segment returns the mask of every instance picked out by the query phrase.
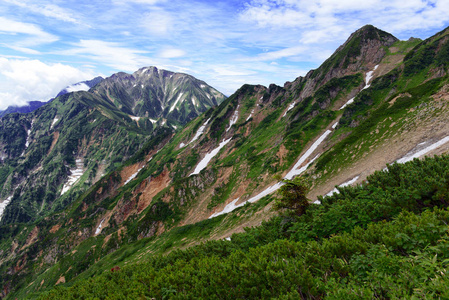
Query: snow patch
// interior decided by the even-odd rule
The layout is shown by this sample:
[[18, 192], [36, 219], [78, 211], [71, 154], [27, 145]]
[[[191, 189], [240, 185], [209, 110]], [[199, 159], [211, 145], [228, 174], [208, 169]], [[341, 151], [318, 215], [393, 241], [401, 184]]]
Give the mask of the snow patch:
[[348, 105], [354, 102], [354, 98], [356, 97], [354, 97], [350, 99], [338, 110], [342, 110], [343, 109]]
[[52, 122], [50, 129], [54, 128], [53, 127], [59, 120], [56, 116]]
[[395, 161], [398, 163], [404, 163], [413, 160], [414, 158], [418, 158], [439, 147], [448, 142], [449, 142], [449, 136], [447, 136], [442, 139], [435, 143], [434, 143], [419, 151], [414, 153], [412, 151], [408, 153], [403, 157]]
[[32, 129], [34, 125], [34, 119], [31, 124], [30, 130], [29, 128], [27, 131], [27, 136], [25, 144], [25, 149], [27, 149], [29, 145], [30, 140], [30, 136]]
[[[284, 178], [289, 179], [291, 180], [294, 176], [299, 175], [303, 172], [299, 173], [304, 167], [299, 169], [297, 168], [301, 165], [306, 161], [309, 157], [318, 147], [324, 140], [332, 131], [330, 130], [326, 130], [312, 145], [301, 157], [294, 166], [287, 174]], [[315, 157], [313, 160], [308, 163], [309, 164], [318, 157]]]
[[376, 65], [373, 70], [366, 73], [365, 86], [362, 90], [367, 88], [370, 87], [370, 82], [373, 76], [374, 71], [378, 68], [379, 65]]
[[7, 205], [11, 202], [13, 196], [12, 195], [7, 198], [8, 199], [3, 200], [0, 204], [0, 221], [1, 221], [3, 213], [4, 213], [4, 209], [5, 210]]
[[234, 112], [233, 116], [232, 116], [230, 121], [229, 126], [226, 131], [227, 132], [231, 129], [232, 125], [236, 124], [237, 121], [239, 116], [239, 110], [238, 112], [239, 106], [239, 104]]
[[[313, 159], [309, 160], [305, 165], [299, 168], [310, 156], [326, 138], [332, 131], [330, 130], [326, 130], [312, 145], [300, 158], [290, 171], [286, 175], [283, 179], [287, 179], [291, 180], [295, 176], [302, 174], [308, 167], [312, 163], [320, 156], [320, 154], [316, 155]], [[243, 203], [236, 205], [239, 198], [236, 199], [227, 205], [225, 207], [222, 211], [212, 214], [208, 219], [218, 216], [222, 214], [228, 213], [239, 207], [243, 206], [247, 202], [251, 203], [255, 202], [268, 195], [276, 191], [285, 184], [283, 182], [279, 182], [274, 184], [255, 196]]]
[[[362, 89], [362, 90], [366, 89], [370, 87], [370, 82], [373, 76], [373, 72], [377, 69], [379, 65], [376, 65], [373, 70], [366, 73], [365, 81], [365, 85]], [[350, 99], [341, 107], [340, 106], [340, 110], [345, 108], [348, 105], [354, 102], [354, 98], [356, 97], [354, 97]]]
[[280, 188], [285, 183], [280, 182], [271, 186], [255, 196], [244, 202], [237, 205], [235, 204], [238, 202], [239, 198], [236, 199], [231, 202], [227, 205], [225, 207], [222, 211], [213, 214], [208, 218], [210, 219], [217, 216], [231, 212], [237, 208], [243, 206], [247, 203], [253, 203], [270, 194], [274, 192]]
[[[356, 176], [350, 180], [343, 183], [338, 186], [339, 187], [345, 187], [351, 185], [356, 182], [359, 178], [359, 176]], [[338, 194], [339, 192], [337, 188], [334, 188], [333, 190], [326, 194], [326, 196], [331, 196], [335, 193], [337, 193]]]
[[96, 227], [95, 235], [99, 235], [97, 234], [101, 233], [102, 227], [102, 225], [105, 219], [102, 219], [102, 220], [97, 228]]
[[67, 182], [65, 183], [61, 192], [61, 196], [62, 195], [68, 191], [77, 181], [84, 173], [83, 170], [84, 162], [83, 164], [83, 159], [77, 159], [76, 162], [76, 168], [70, 170], [71, 174], [70, 174]]
[[294, 102], [290, 104], [283, 116], [284, 117], [285, 117], [289, 110], [290, 111], [295, 106], [296, 102]]
[[129, 115], [130, 118], [135, 121], [139, 121], [141, 117], [138, 117]]
[[217, 148], [216, 148], [209, 153], [199, 162], [195, 169], [189, 176], [195, 175], [197, 174], [205, 168], [206, 168], [208, 164], [214, 156], [218, 154], [218, 153], [225, 145], [231, 141], [231, 138], [222, 141]]
[[332, 125], [333, 130], [334, 129], [338, 126], [339, 122], [338, 121]]
[[140, 168], [136, 171], [138, 172], [136, 172], [129, 177], [124, 184], [125, 185], [134, 179], [143, 168], [143, 167]]
[[157, 122], [158, 121], [150, 118], [149, 120], [150, 120], [153, 124]]
[[192, 140], [188, 143], [187, 144], [187, 145], [194, 142], [196, 140], [204, 133], [205, 128], [210, 120], [210, 117], [197, 131], [195, 135]]
[[250, 114], [247, 118], [246, 121], [248, 121], [252, 116], [254, 112], [254, 109], [253, 109]]
[[179, 148], [182, 148], [186, 146], [186, 143], [185, 145], [182, 141], [179, 146]]
[[203, 89], [207, 86], [202, 84], [199, 86]]
[[184, 93], [180, 93], [180, 94], [172, 107], [170, 108], [169, 112], [172, 112], [176, 106], [183, 94]]

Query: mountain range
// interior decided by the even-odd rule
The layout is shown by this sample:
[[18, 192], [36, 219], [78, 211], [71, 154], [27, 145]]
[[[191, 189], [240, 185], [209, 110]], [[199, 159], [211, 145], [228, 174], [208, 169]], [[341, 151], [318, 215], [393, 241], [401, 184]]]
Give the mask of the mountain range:
[[[38, 101], [29, 101], [27, 105], [21, 106], [9, 106], [4, 110], [0, 111], [0, 118], [7, 114], [14, 113], [28, 113], [33, 111], [44, 105], [48, 102]], [[82, 90], [86, 91], [104, 79], [100, 75], [91, 80], [84, 81], [68, 86], [59, 92], [56, 97], [62, 96], [67, 93]], [[53, 98], [48, 101], [51, 101], [55, 98]]]
[[[1, 197], [7, 204], [1, 220], [0, 235], [0, 271], [4, 297], [32, 297], [59, 284], [69, 286], [96, 277], [104, 279], [116, 267], [154, 259], [155, 255], [189, 247], [208, 240], [239, 239], [234, 233], [242, 232], [243, 227], [259, 225], [276, 214], [271, 208], [285, 181], [300, 175], [310, 187], [308, 197], [325, 210], [346, 186], [374, 182], [375, 171], [389, 170], [389, 164], [402, 164], [425, 155], [445, 153], [449, 148], [448, 107], [449, 30], [445, 30], [423, 41], [416, 39], [401, 41], [389, 33], [368, 25], [356, 31], [318, 68], [281, 86], [244, 85], [228, 98], [203, 82], [188, 75], [161, 70], [155, 67], [143, 68], [132, 74], [118, 73], [102, 81], [89, 90], [65, 94], [31, 113], [6, 115], [0, 121], [0, 153], [3, 159], [0, 174]], [[335, 226], [344, 221], [335, 219]]]

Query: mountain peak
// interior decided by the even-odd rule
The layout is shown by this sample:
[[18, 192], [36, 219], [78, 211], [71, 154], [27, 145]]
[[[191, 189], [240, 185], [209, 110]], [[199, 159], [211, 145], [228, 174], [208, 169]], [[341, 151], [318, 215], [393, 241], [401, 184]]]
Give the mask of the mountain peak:
[[333, 55], [322, 64], [320, 68], [315, 71], [312, 77], [317, 77], [324, 80], [323, 83], [335, 77], [340, 77], [358, 72], [368, 68], [371, 69], [381, 61], [385, 54], [385, 47], [388, 47], [398, 40], [396, 37], [371, 25], [365, 25], [350, 35], [350, 37], [335, 51]]
[[372, 25], [365, 25], [356, 31], [352, 34], [350, 36], [347, 41], [349, 41], [354, 38], [358, 37], [362, 37], [362, 41], [377, 40], [382, 41], [388, 43], [392, 43], [398, 40], [398, 39], [391, 34], [382, 30], [379, 29]]

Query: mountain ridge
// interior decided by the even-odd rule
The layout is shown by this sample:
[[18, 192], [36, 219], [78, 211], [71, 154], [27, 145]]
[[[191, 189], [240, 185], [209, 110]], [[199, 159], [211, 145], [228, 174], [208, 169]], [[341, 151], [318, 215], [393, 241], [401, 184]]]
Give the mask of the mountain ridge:
[[21, 106], [10, 106], [6, 109], [0, 112], [0, 118], [7, 114], [14, 113], [30, 113], [56, 98], [70, 92], [81, 90], [87, 90], [95, 85], [104, 79], [100, 75], [90, 80], [83, 81], [69, 86], [65, 88], [58, 93], [56, 97], [44, 102], [42, 101], [29, 101], [27, 105]]
[[[23, 115], [11, 114], [2, 118], [0, 124], [0, 152], [2, 156], [2, 176], [0, 193], [4, 199], [11, 199], [5, 210], [1, 222], [5, 224], [12, 222], [27, 222], [63, 208], [103, 175], [128, 159], [148, 140], [152, 138], [153, 134], [157, 135], [157, 129], [166, 126], [174, 129], [221, 100], [224, 96], [204, 83], [190, 76], [187, 83], [176, 87], [175, 93], [182, 94], [186, 89], [192, 94], [202, 84], [207, 89], [215, 92], [218, 98], [212, 97], [203, 103], [204, 98], [198, 98], [196, 109], [188, 114], [176, 113], [187, 106], [173, 107], [172, 111], [160, 110], [154, 121], [151, 117], [136, 117], [120, 106], [126, 102], [114, 101], [109, 88], [101, 89], [108, 84], [114, 87], [114, 91], [120, 95], [128, 92], [115, 81], [124, 76], [120, 74], [103, 80], [90, 90], [65, 93], [32, 113]], [[144, 103], [149, 99], [138, 94], [133, 97], [128, 94], [127, 100]], [[170, 71], [171, 76], [183, 78], [184, 76]], [[139, 82], [151, 81], [150, 75]], [[190, 83], [197, 83], [192, 88]], [[165, 89], [170, 93], [170, 86]], [[154, 96], [153, 101], [159, 101]], [[36, 190], [43, 192], [37, 194]]]
[[[0, 245], [4, 249], [1, 270], [8, 270], [4, 285], [16, 278], [23, 278], [25, 288], [14, 291], [14, 295], [53, 287], [62, 278], [68, 283], [93, 276], [117, 265], [148, 258], [153, 254], [186, 247], [209, 239], [222, 239], [242, 230], [245, 225], [256, 225], [274, 215], [270, 208], [276, 196], [272, 193], [279, 188], [279, 178], [300, 175], [310, 183], [312, 201], [333, 190], [336, 185], [362, 182], [370, 174], [403, 157], [411, 157], [416, 153], [439, 153], [449, 150], [445, 142], [432, 150], [422, 152], [445, 138], [447, 131], [448, 89], [444, 51], [449, 45], [444, 39], [431, 38], [427, 44], [416, 41], [399, 41], [369, 25], [355, 33], [319, 68], [282, 86], [245, 85], [214, 108], [210, 108], [175, 132], [169, 126], [161, 127], [131, 159], [113, 168], [62, 211], [27, 226], [18, 224], [0, 227], [5, 233]], [[124, 110], [114, 111], [115, 116], [127, 125], [136, 103], [123, 101]], [[105, 111], [113, 107], [115, 98], [106, 96], [97, 100], [104, 104]], [[46, 243], [27, 239], [35, 226]], [[353, 56], [347, 47], [361, 35], [360, 43]], [[180, 93], [174, 95], [162, 110], [170, 111]], [[129, 81], [127, 85], [132, 90], [135, 83], [129, 75], [119, 74]], [[34, 275], [28, 274], [30, 266], [36, 266], [39, 271]], [[362, 50], [365, 45], [371, 45], [375, 51]], [[40, 254], [47, 246], [55, 250]], [[9, 246], [13, 240], [18, 246], [12, 250]], [[65, 243], [58, 244], [63, 236]], [[368, 164], [373, 157], [376, 162]]]

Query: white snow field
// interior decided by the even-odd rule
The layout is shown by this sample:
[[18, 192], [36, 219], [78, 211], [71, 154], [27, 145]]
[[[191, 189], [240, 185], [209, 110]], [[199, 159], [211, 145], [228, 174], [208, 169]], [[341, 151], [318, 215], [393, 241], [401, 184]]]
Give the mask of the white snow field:
[[[210, 120], [210, 117], [197, 131], [195, 135], [190, 142], [189, 142], [186, 144], [182, 143], [178, 146], [181, 148], [190, 144], [197, 140], [204, 132], [205, 129]], [[181, 146], [182, 145], [184, 146]]]
[[[446, 143], [449, 142], [449, 136], [447, 136], [442, 139], [438, 141], [415, 153], [409, 153], [407, 154], [403, 157], [395, 161], [398, 163], [404, 163], [413, 160], [414, 158], [418, 158], [426, 154], [431, 151], [436, 149]], [[422, 145], [423, 143], [419, 144]]]
[[169, 111], [170, 112], [172, 112], [175, 108], [177, 104], [181, 98], [183, 94], [184, 93], [180, 93], [180, 94], [175, 102], [171, 107]]
[[30, 141], [30, 135], [34, 125], [34, 121], [33, 119], [31, 125], [30, 129], [27, 130], [27, 136], [25, 145], [25, 149], [27, 149], [29, 145]]
[[101, 233], [102, 227], [102, 225], [105, 219], [102, 219], [102, 220], [97, 228], [96, 227], [95, 235], [99, 235], [97, 234]]
[[7, 205], [10, 203], [13, 196], [10, 196], [6, 199], [2, 201], [4, 202], [0, 202], [0, 221], [1, 221], [4, 211]]
[[[345, 187], [351, 185], [356, 182], [359, 178], [359, 176], [357, 176], [337, 186], [340, 187]], [[326, 196], [330, 196], [336, 193], [338, 194], [339, 192], [337, 188], [334, 188], [333, 190], [326, 194]]]
[[[378, 68], [379, 65], [376, 65], [373, 70], [366, 73], [365, 84], [365, 86], [361, 89], [363, 90], [370, 87], [370, 82], [373, 76], [374, 71]], [[356, 97], [354, 97], [350, 99], [341, 107], [340, 106], [340, 110], [344, 109], [346, 106], [354, 102], [354, 98]]]
[[246, 121], [248, 121], [252, 116], [254, 112], [254, 109], [253, 109], [250, 114], [247, 118]]
[[195, 175], [201, 173], [199, 172], [206, 168], [208, 164], [211, 160], [225, 145], [231, 141], [231, 138], [222, 141], [217, 148], [216, 148], [209, 153], [199, 162], [195, 169], [189, 176]]
[[[135, 178], [138, 174], [143, 168], [142, 166], [141, 168], [140, 168], [133, 174], [128, 178], [124, 184], [125, 185]], [[151, 158], [150, 159], [151, 161]]]
[[55, 117], [51, 125], [50, 129], [54, 128], [53, 127], [59, 120], [57, 117]]
[[292, 102], [289, 106], [285, 112], [282, 117], [285, 117], [289, 110], [290, 111], [295, 106], [296, 102]]
[[234, 112], [233, 116], [232, 116], [230, 121], [229, 126], [226, 131], [227, 132], [231, 129], [232, 125], [236, 124], [237, 121], [239, 116], [239, 110], [238, 112], [239, 106], [239, 104]]
[[76, 167], [75, 169], [71, 169], [71, 174], [70, 174], [67, 182], [65, 183], [61, 192], [61, 196], [62, 195], [68, 191], [77, 181], [84, 173], [83, 170], [84, 162], [83, 164], [83, 159], [77, 159], [76, 162]]

